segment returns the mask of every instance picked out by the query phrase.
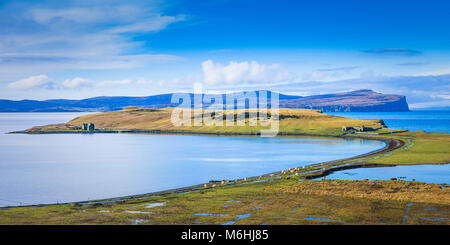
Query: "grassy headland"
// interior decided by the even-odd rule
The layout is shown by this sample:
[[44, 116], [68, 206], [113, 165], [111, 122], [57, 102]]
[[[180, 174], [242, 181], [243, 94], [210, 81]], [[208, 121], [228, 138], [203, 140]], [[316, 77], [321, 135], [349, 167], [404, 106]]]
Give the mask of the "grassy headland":
[[[377, 158], [366, 158], [367, 162], [381, 164], [445, 164], [450, 162], [450, 133], [427, 133], [420, 131], [405, 132], [400, 130], [386, 128], [381, 120], [359, 120], [325, 114], [317, 110], [299, 109], [279, 109], [279, 135], [300, 135], [362, 137], [367, 137], [383, 139], [394, 139], [401, 140], [405, 145], [403, 149]], [[248, 121], [257, 119], [247, 116], [245, 126], [226, 126], [225, 115], [217, 115], [223, 118], [223, 126], [179, 126], [174, 126], [171, 121], [172, 108], [156, 109], [147, 109], [135, 107], [128, 107], [123, 110], [92, 114], [75, 118], [67, 123], [42, 126], [36, 126], [23, 132], [30, 133], [76, 133], [83, 132], [79, 129], [83, 123], [94, 123], [96, 127], [107, 131], [120, 132], [146, 132], [215, 134], [220, 135], [225, 134], [230, 135], [237, 134], [256, 134], [269, 127], [262, 127], [258, 121], [256, 126], [250, 126]], [[353, 127], [364, 126], [370, 131], [360, 133], [350, 134], [342, 131], [342, 126]], [[232, 112], [227, 111], [223, 114], [231, 113], [235, 114], [246, 113], [245, 109]], [[192, 120], [195, 114], [192, 113]]]
[[[76, 118], [64, 124], [58, 124], [34, 127], [25, 131], [29, 133], [70, 132], [76, 132], [78, 127], [85, 123], [94, 123], [96, 127], [106, 130], [121, 131], [126, 131], [130, 130], [141, 131], [187, 132], [200, 133], [229, 134], [253, 133], [255, 134], [268, 127], [262, 127], [258, 121], [256, 126], [250, 126], [248, 121], [257, 120], [256, 117], [251, 117], [248, 110], [224, 111], [226, 113], [214, 116], [221, 117], [223, 126], [207, 126], [204, 124], [201, 126], [174, 126], [171, 121], [171, 115], [174, 108], [152, 109], [148, 109], [133, 107], [128, 107], [123, 110], [92, 114]], [[337, 135], [342, 134], [341, 130], [342, 126], [364, 126], [375, 130], [384, 128], [380, 120], [359, 120], [329, 115], [316, 110], [300, 109], [280, 109], [279, 114], [280, 124], [279, 126], [281, 134], [307, 134], [330, 135]], [[233, 113], [236, 119], [238, 114], [246, 114], [245, 126], [226, 126], [225, 119], [227, 114]], [[193, 109], [190, 117], [194, 120], [195, 115]], [[205, 113], [208, 111], [204, 110], [200, 113]]]

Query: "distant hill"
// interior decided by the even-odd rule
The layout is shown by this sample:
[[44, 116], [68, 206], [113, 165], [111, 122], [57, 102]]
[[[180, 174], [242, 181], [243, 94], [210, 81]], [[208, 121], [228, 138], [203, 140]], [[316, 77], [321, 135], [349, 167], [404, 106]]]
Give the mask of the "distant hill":
[[280, 107], [289, 108], [299, 108], [320, 109], [326, 112], [395, 112], [410, 111], [405, 96], [397, 95], [392, 95], [377, 93], [371, 90], [358, 90], [356, 91], [332, 94], [309, 96], [295, 99], [285, 100], [280, 100]]
[[[359, 90], [350, 92], [309, 96], [305, 97], [279, 94], [280, 103], [280, 107], [285, 108], [295, 108], [318, 109], [328, 112], [368, 112], [409, 111], [408, 105], [404, 96], [398, 95], [390, 95], [378, 93], [371, 90]], [[174, 107], [180, 105], [177, 103], [171, 103], [172, 93], [140, 97], [110, 96], [106, 96], [77, 100], [72, 100], [60, 99], [39, 101], [33, 100], [23, 100], [19, 101], [7, 100], [0, 100], [0, 112], [73, 112], [96, 111], [108, 111], [119, 110], [128, 106], [136, 106], [146, 108], [155, 108]], [[224, 93], [222, 96], [224, 101], [227, 99]], [[259, 92], [255, 93], [259, 98]], [[193, 94], [188, 95], [193, 98]]]
[[[154, 109], [142, 108], [130, 106], [118, 111], [114, 111], [99, 113], [94, 113], [78, 117], [66, 123], [37, 126], [21, 132], [36, 134], [45, 133], [82, 133], [81, 126], [85, 123], [93, 123], [98, 130], [94, 132], [122, 131], [123, 132], [147, 132], [152, 131], [157, 132], [188, 133], [231, 134], [258, 134], [263, 129], [269, 128], [257, 123], [259, 119], [253, 114], [244, 115], [246, 110], [227, 110], [222, 112], [218, 119], [222, 119], [218, 125], [212, 124], [206, 124], [211, 115], [202, 115], [205, 124], [198, 126], [187, 125], [175, 126], [171, 119], [173, 108]], [[343, 135], [342, 127], [359, 127], [364, 126], [367, 131], [382, 132], [387, 132], [382, 120], [360, 120], [330, 115], [317, 110], [301, 109], [289, 109], [283, 108], [279, 110], [279, 132], [283, 134]], [[225, 122], [230, 115], [237, 119], [237, 115], [241, 115], [247, 118], [248, 122], [241, 126], [228, 126]], [[249, 121], [256, 122], [256, 125], [250, 126]], [[269, 108], [268, 115], [271, 115], [272, 111]], [[195, 118], [193, 114], [191, 118]]]

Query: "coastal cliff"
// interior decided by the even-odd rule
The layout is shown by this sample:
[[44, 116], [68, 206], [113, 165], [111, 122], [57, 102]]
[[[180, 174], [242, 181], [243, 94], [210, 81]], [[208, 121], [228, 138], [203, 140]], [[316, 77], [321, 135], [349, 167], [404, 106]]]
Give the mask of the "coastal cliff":
[[311, 96], [287, 100], [280, 100], [280, 107], [289, 108], [301, 108], [318, 109], [327, 112], [401, 112], [410, 111], [405, 96], [384, 94], [375, 92], [371, 90], [358, 90], [356, 91], [333, 94]]
[[[350, 92], [307, 96], [306, 97], [291, 95], [279, 94], [280, 108], [317, 109], [326, 112], [398, 112], [409, 111], [405, 96], [378, 93], [371, 90], [358, 90]], [[96, 97], [79, 100], [70, 100], [64, 99], [39, 101], [31, 100], [23, 100], [19, 101], [7, 100], [0, 100], [0, 112], [75, 112], [98, 111], [109, 111], [120, 110], [128, 106], [136, 106], [144, 108], [156, 108], [175, 107], [180, 104], [170, 102], [173, 94], [170, 93], [157, 95], [141, 97], [108, 96]], [[226, 95], [222, 93], [223, 101], [226, 101]], [[259, 97], [259, 92], [256, 90], [256, 96]], [[193, 98], [193, 94], [188, 95]], [[208, 103], [203, 106], [207, 107]]]

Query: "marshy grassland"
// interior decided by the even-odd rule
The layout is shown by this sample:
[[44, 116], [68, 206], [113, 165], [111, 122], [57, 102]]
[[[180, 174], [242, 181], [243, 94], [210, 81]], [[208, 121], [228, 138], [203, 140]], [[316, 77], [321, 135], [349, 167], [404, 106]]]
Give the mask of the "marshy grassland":
[[173, 195], [149, 197], [115, 203], [101, 203], [86, 205], [59, 205], [43, 207], [31, 207], [11, 208], [0, 210], [0, 224], [166, 224], [450, 224], [450, 189], [435, 184], [401, 181], [351, 181], [329, 180], [303, 180], [295, 175], [256, 183], [225, 185], [207, 189]]
[[[300, 168], [257, 179], [243, 180], [195, 188], [188, 192], [172, 193], [157, 196], [153, 195], [145, 195], [122, 199], [118, 199], [113, 202], [105, 201], [58, 205], [6, 208], [0, 209], [0, 224], [450, 224], [450, 186], [397, 180], [386, 181], [314, 180], [304, 179], [314, 171], [318, 171], [357, 161], [360, 164], [450, 164], [450, 133], [427, 133], [420, 131], [406, 132], [383, 127], [383, 122], [376, 120], [357, 120], [328, 115], [315, 110], [289, 109], [280, 109], [280, 133], [286, 135], [365, 137], [400, 140], [404, 144], [397, 149], [355, 159], [334, 162], [327, 165], [304, 169]], [[170, 121], [171, 109], [146, 109], [131, 107], [120, 111], [101, 113], [79, 117], [65, 124], [39, 126], [25, 131], [29, 133], [39, 133], [76, 132], [72, 126], [79, 126], [84, 122], [94, 122], [97, 128], [108, 130], [159, 130], [163, 131], [225, 134], [257, 133], [262, 127], [233, 127], [207, 126], [174, 128]], [[343, 125], [352, 127], [363, 125], [373, 130], [367, 132], [350, 134], [341, 131]], [[247, 118], [247, 122], [255, 119]]]

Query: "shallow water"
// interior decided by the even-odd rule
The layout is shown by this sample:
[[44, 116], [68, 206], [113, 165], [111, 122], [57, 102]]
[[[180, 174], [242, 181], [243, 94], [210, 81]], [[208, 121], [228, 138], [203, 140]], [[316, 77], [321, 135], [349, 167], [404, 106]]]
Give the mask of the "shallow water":
[[347, 170], [336, 172], [325, 177], [328, 179], [357, 180], [362, 180], [366, 179], [373, 180], [389, 180], [393, 177], [402, 180], [406, 180], [410, 181], [414, 179], [420, 182], [433, 183], [437, 184], [450, 183], [450, 164], [443, 165], [414, 165], [402, 166], [388, 167], [366, 168]]
[[326, 218], [319, 218], [307, 217], [303, 219], [307, 220], [320, 221], [330, 221], [330, 222], [334, 220]]
[[165, 205], [165, 202], [161, 202], [159, 203], [154, 203], [148, 204], [144, 207], [148, 208], [151, 208], [163, 206]]
[[232, 225], [238, 221], [242, 219], [247, 218], [251, 216], [251, 213], [246, 213], [248, 214], [236, 215], [236, 219], [235, 220], [224, 223], [221, 225]]
[[165, 135], [123, 134], [46, 134], [42, 135], [4, 134], [7, 132], [26, 129], [32, 126], [66, 122], [74, 117], [87, 113], [0, 113], [0, 201], [0, 205], [16, 205], [65, 202], [90, 200], [153, 192], [203, 183], [213, 180], [234, 179], [260, 175], [289, 168], [338, 159], [350, 157], [375, 150], [384, 146], [383, 142], [354, 139], [350, 140], [322, 138], [287, 138], [233, 137]]

